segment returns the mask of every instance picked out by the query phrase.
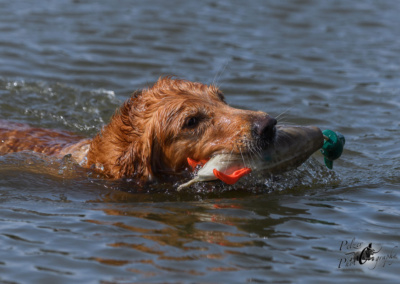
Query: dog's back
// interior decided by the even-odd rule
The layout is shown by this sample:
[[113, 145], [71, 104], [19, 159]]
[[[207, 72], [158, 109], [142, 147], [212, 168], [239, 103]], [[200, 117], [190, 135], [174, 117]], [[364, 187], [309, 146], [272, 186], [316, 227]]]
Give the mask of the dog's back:
[[[0, 120], [0, 156], [9, 153], [24, 151], [32, 151], [49, 155], [64, 155], [75, 151], [85, 146], [89, 147], [90, 140], [89, 140], [75, 134], [66, 131], [54, 130], [32, 127], [26, 124], [11, 122]], [[78, 153], [75, 154], [79, 156]]]

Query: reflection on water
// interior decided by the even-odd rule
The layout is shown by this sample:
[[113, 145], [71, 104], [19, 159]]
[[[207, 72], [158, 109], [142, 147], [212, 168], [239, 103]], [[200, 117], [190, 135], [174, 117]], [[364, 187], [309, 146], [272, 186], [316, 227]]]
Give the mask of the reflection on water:
[[[178, 186], [186, 180], [184, 179], [172, 182], [157, 181], [144, 184], [140, 181], [134, 179], [108, 180], [101, 174], [92, 169], [83, 168], [68, 154], [61, 159], [32, 152], [18, 152], [0, 156], [0, 173], [5, 176], [16, 171], [25, 174], [39, 174], [55, 180], [67, 182], [78, 181], [84, 186], [89, 183], [109, 191], [106, 196], [101, 196], [101, 202], [119, 202], [123, 201], [136, 202], [163, 201], [186, 201], [201, 200], [205, 198], [241, 197], [278, 191], [286, 192], [316, 188], [327, 186], [332, 187], [340, 185], [340, 179], [334, 171], [330, 171], [313, 157], [296, 169], [285, 173], [272, 175], [268, 173], [254, 172], [243, 178], [234, 185], [228, 185], [218, 181], [214, 181], [197, 183], [181, 191], [177, 191]], [[186, 179], [193, 179], [193, 174], [188, 171]]]
[[159, 76], [173, 74], [192, 80], [217, 84], [224, 92], [228, 103], [241, 108], [262, 110], [279, 117], [279, 124], [313, 125], [338, 131], [346, 135], [346, 146], [342, 157], [331, 172], [321, 165], [319, 154], [296, 170], [277, 176], [253, 174], [234, 186], [226, 186], [218, 182], [200, 183], [178, 194], [175, 183], [160, 183], [143, 186], [131, 180], [109, 181], [89, 170], [83, 169], [67, 158], [59, 160], [29, 153], [12, 154], [0, 157], [0, 282], [9, 283], [194, 283], [298, 282], [377, 281], [395, 282], [398, 278], [398, 258], [390, 265], [373, 269], [360, 265], [345, 269], [338, 267], [343, 254], [339, 244], [353, 239], [362, 244], [381, 245], [385, 250], [399, 245], [399, 160], [400, 156], [399, 77], [399, 5], [393, 1], [254, 1], [243, 3], [239, 1], [178, 2], [174, 1], [98, 1], [91, 3], [67, 0], [37, 2], [11, 1], [1, 3], [0, 34], [0, 118], [45, 127], [72, 131], [89, 138], [100, 130], [121, 103], [134, 91], [156, 81]]
[[[4, 266], [14, 265], [19, 258], [35, 258], [27, 267], [41, 279], [63, 277], [85, 281], [91, 279], [86, 273], [88, 269], [102, 279], [115, 279], [117, 274], [119, 281], [131, 281], [137, 277], [157, 282], [165, 278], [186, 281], [194, 278], [207, 282], [221, 281], [244, 282], [251, 278], [262, 280], [271, 272], [278, 279], [286, 276], [293, 266], [300, 266], [295, 271], [302, 277], [308, 277], [305, 267], [310, 266], [320, 277], [334, 273], [337, 277], [344, 276], [337, 269], [338, 246], [341, 240], [361, 231], [357, 236], [365, 242], [379, 240], [388, 245], [396, 244], [397, 236], [389, 233], [400, 224], [393, 215], [397, 210], [396, 200], [400, 196], [394, 188], [386, 187], [384, 197], [374, 188], [359, 187], [331, 188], [300, 188], [260, 195], [227, 193], [210, 199], [205, 195], [192, 196], [192, 201], [180, 202], [180, 198], [188, 200], [189, 196], [176, 196], [168, 202], [162, 200], [161, 195], [131, 193], [107, 189], [94, 184], [87, 180], [55, 179], [49, 175], [21, 171], [8, 174], [1, 179], [2, 206], [0, 207], [2, 227], [1, 240], [9, 256], [5, 258]], [[364, 199], [374, 200], [379, 197], [379, 201], [372, 203], [367, 207], [358, 202], [361, 190]], [[366, 223], [381, 230], [368, 232], [365, 227]], [[8, 273], [8, 277], [25, 277], [18, 274]], [[21, 185], [18, 191], [9, 190], [17, 185]], [[385, 238], [379, 237], [385, 232]]]

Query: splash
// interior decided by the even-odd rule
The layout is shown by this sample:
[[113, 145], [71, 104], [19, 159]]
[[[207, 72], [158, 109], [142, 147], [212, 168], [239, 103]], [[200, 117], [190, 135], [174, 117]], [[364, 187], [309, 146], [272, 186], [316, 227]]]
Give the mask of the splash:
[[[246, 194], [262, 194], [276, 192], [282, 192], [294, 190], [298, 191], [321, 188], [331, 187], [339, 185], [341, 181], [340, 177], [333, 171], [328, 169], [315, 158], [312, 156], [298, 168], [279, 174], [272, 174], [266, 171], [253, 172], [234, 185], [227, 185], [220, 181], [216, 181], [200, 182], [192, 185], [191, 188], [185, 191], [188, 194], [196, 194], [204, 197], [211, 198], [215, 196], [221, 197], [221, 195], [234, 196]], [[179, 181], [174, 185], [175, 189], [179, 184]]]
[[268, 192], [289, 190], [296, 189], [300, 190], [305, 189], [318, 188], [330, 186], [334, 186], [338, 185], [341, 181], [340, 177], [333, 171], [328, 169], [323, 165], [316, 160], [316, 159], [312, 157], [306, 161], [306, 162], [296, 169], [279, 175], [273, 175], [265, 179], [264, 184], [265, 188]]
[[50, 84], [40, 82], [13, 81], [0, 80], [0, 89], [2, 92], [1, 112], [2, 118], [18, 122], [25, 122], [28, 120], [31, 125], [35, 125], [47, 128], [59, 128], [61, 125], [68, 130], [84, 133], [87, 135], [94, 135], [101, 128], [121, 102], [112, 90], [100, 89], [91, 89], [87, 90], [58, 83]]

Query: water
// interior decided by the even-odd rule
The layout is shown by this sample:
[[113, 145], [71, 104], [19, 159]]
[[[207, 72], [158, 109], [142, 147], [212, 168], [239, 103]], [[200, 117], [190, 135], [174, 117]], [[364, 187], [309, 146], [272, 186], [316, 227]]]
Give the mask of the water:
[[[341, 159], [334, 164], [334, 173], [324, 169], [319, 154], [297, 170], [274, 178], [254, 176], [233, 187], [212, 183], [197, 185], [190, 191], [176, 193], [173, 185], [160, 183], [144, 191], [136, 187], [134, 181], [107, 181], [67, 160], [61, 161], [24, 153], [0, 156], [0, 283], [263, 283], [270, 282], [297, 283], [351, 281], [376, 282], [397, 282], [400, 263], [396, 254], [399, 244], [400, 160], [400, 56], [399, 4], [395, 1], [211, 1], [98, 1], [91, 3], [80, 1], [42, 1], [1, 1], [0, 6], [0, 118], [44, 127], [69, 130], [88, 137], [95, 134], [130, 93], [156, 81], [159, 76], [171, 74], [191, 80], [218, 84], [224, 92], [228, 102], [237, 107], [262, 110], [280, 118], [280, 123], [314, 125], [339, 131], [346, 136], [346, 148]], [[370, 242], [377, 251], [376, 260], [350, 265], [350, 253], [365, 248]]]

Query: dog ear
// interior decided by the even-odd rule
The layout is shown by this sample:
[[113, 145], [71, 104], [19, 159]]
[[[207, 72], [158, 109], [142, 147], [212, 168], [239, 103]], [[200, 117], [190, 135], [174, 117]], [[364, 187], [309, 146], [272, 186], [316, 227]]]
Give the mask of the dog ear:
[[151, 129], [146, 129], [145, 134], [136, 140], [132, 141], [121, 154], [116, 163], [120, 166], [120, 170], [123, 176], [128, 177], [144, 177], [151, 178], [154, 174], [154, 167], [158, 166], [152, 162], [158, 158], [152, 158], [157, 156], [156, 151], [152, 150], [154, 141], [153, 142]]
[[143, 102], [141, 101], [142, 91], [137, 91], [132, 94], [131, 98], [127, 100], [119, 110], [120, 120], [122, 124], [120, 128], [121, 133], [120, 137], [121, 153], [115, 164], [120, 168], [120, 177], [151, 177], [153, 174], [152, 162], [153, 158], [154, 129], [148, 121], [141, 105]]
[[152, 172], [150, 164], [150, 152], [142, 141], [134, 141], [129, 144], [123, 151], [118, 159], [117, 158], [116, 164], [119, 168], [120, 173], [120, 177], [142, 177], [142, 176], [146, 177], [151, 176]]

